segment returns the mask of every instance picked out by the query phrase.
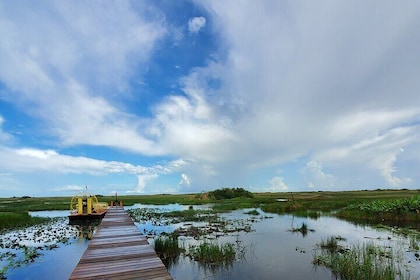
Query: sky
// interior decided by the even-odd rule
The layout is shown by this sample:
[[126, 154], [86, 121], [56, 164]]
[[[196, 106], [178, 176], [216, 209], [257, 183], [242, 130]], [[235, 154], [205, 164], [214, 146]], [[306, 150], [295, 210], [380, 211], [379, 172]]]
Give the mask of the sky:
[[69, 196], [87, 186], [92, 193], [105, 195], [118, 194], [196, 193], [224, 187], [241, 187], [254, 192], [328, 191], [376, 189], [420, 188], [420, 1], [363, 0], [345, 1], [253, 1], [249, 0], [179, 1], [163, 0], [125, 1], [41, 1], [0, 0], [0, 197], [19, 196]]

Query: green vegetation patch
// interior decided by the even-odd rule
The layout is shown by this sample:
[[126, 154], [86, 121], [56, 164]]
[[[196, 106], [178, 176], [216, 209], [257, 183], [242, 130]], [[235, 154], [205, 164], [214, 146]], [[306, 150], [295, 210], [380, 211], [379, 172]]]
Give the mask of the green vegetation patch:
[[169, 234], [171, 235], [163, 235], [158, 237], [154, 239], [154, 249], [165, 265], [167, 267], [171, 266], [174, 262], [175, 263], [180, 254], [186, 250], [182, 248], [179, 245], [178, 239], [178, 235], [174, 234]]
[[0, 212], [0, 233], [11, 229], [26, 227], [30, 226], [44, 223], [50, 221], [50, 218], [36, 217], [32, 217], [27, 213], [29, 212]]
[[236, 252], [234, 245], [230, 243], [226, 243], [221, 245], [216, 244], [207, 242], [205, 242], [196, 246], [190, 246], [189, 251], [189, 256], [196, 261], [206, 264], [212, 265], [229, 264], [235, 260]]
[[289, 231], [294, 232], [299, 232], [303, 235], [301, 236], [305, 236], [309, 233], [307, 232], [313, 232], [316, 230], [310, 229], [309, 229], [307, 224], [304, 221], [301, 226], [302, 227], [297, 228], [293, 228]]
[[383, 248], [371, 243], [360, 245], [355, 245], [348, 249], [344, 250], [337, 250], [339, 247], [334, 238], [330, 238], [324, 246], [327, 250], [323, 250], [321, 255], [315, 256], [313, 262], [316, 265], [321, 265], [330, 268], [333, 274], [343, 280], [373, 280], [380, 279], [384, 280], [405, 279], [410, 279], [403, 272], [400, 266], [401, 256], [391, 248]]
[[209, 192], [209, 196], [217, 200], [229, 199], [241, 197], [249, 198], [253, 198], [254, 196], [252, 193], [242, 188], [223, 188], [221, 189], [217, 189], [213, 191]]
[[335, 216], [342, 218], [355, 221], [368, 221], [372, 222], [395, 221], [420, 221], [420, 195], [399, 199], [383, 200], [376, 200], [369, 202], [352, 204], [346, 208], [338, 212]]

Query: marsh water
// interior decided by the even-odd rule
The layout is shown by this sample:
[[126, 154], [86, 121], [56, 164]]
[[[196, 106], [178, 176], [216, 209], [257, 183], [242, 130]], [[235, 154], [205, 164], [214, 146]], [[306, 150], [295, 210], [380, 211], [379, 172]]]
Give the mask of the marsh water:
[[[402, 234], [395, 229], [355, 225], [333, 217], [323, 216], [316, 218], [296, 217], [292, 215], [281, 215], [266, 213], [257, 208], [258, 215], [247, 214], [248, 208], [218, 215], [231, 226], [231, 230], [223, 233], [214, 232], [200, 236], [179, 236], [179, 244], [186, 248], [206, 241], [219, 244], [230, 243], [236, 247], [237, 255], [233, 261], [219, 266], [202, 264], [181, 253], [178, 258], [168, 265], [168, 270], [174, 279], [323, 279], [335, 279], [329, 269], [322, 266], [313, 265], [314, 258], [319, 252], [319, 243], [331, 236], [339, 237], [343, 246], [371, 242], [384, 248], [392, 248], [404, 258], [397, 264], [410, 275], [410, 279], [420, 279], [420, 262], [418, 258], [418, 240], [415, 234]], [[57, 217], [54, 224], [45, 229], [35, 229], [24, 232], [14, 232], [1, 236], [1, 244], [6, 244], [7, 240], [17, 243], [24, 242], [25, 237], [34, 236], [29, 232], [36, 232], [39, 236], [41, 231], [54, 232], [61, 237], [54, 240], [48, 233], [43, 240], [26, 241], [26, 245], [40, 248], [39, 255], [29, 261], [8, 269], [5, 274], [6, 279], [67, 279], [87, 247], [90, 234], [94, 234], [94, 228], [86, 229], [67, 225], [67, 211], [42, 211], [31, 215]], [[164, 232], [169, 233], [180, 228], [186, 229], [192, 225], [210, 227], [204, 222], [196, 223], [143, 221], [135, 223], [139, 230], [148, 236], [148, 240], [152, 244], [155, 237]], [[154, 211], [179, 211], [189, 207], [176, 204], [161, 206], [138, 204], [128, 208], [148, 208]], [[10, 264], [5, 251], [14, 250], [15, 256], [19, 257], [19, 247], [11, 247], [9, 242], [9, 249], [2, 245], [0, 252], [3, 256], [0, 264], [3, 268]], [[292, 231], [303, 224], [307, 225], [308, 232]], [[208, 209], [209, 206], [194, 206], [194, 209]], [[42, 246], [45, 241], [49, 247]]]

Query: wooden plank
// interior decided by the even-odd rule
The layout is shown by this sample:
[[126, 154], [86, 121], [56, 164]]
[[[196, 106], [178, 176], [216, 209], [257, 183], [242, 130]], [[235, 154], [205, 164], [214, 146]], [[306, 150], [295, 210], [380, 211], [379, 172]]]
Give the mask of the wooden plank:
[[152, 279], [161, 280], [172, 279], [162, 262], [148, 243], [146, 238], [141, 234], [126, 212], [118, 208], [111, 208], [107, 212], [98, 229], [94, 237], [89, 243], [88, 247], [70, 277], [70, 279]]

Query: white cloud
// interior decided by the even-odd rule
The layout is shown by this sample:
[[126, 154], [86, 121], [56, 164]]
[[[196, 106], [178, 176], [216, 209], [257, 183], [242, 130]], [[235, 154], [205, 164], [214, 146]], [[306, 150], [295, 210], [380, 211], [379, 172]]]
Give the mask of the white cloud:
[[134, 191], [136, 193], [144, 193], [153, 191], [149, 189], [146, 188], [148, 183], [153, 180], [159, 177], [158, 176], [157, 174], [147, 174], [145, 175], [138, 175], [137, 178], [137, 186]]
[[[15, 104], [29, 114], [43, 121], [50, 134], [58, 138], [66, 146], [81, 144], [110, 146], [146, 154], [160, 154], [162, 151], [140, 133], [142, 126], [140, 121], [135, 120], [135, 116], [123, 112], [115, 101], [128, 98], [128, 82], [138, 64], [147, 63], [156, 42], [167, 33], [161, 20], [147, 21], [142, 13], [149, 13], [151, 9], [142, 9], [142, 4], [137, 4], [139, 9], [135, 12], [128, 1], [123, 1], [118, 4], [97, 5], [93, 3], [78, 4], [61, 2], [29, 5], [25, 11], [15, 7], [15, 3], [3, 3], [0, 12], [0, 36], [4, 39], [0, 44], [0, 59], [2, 63], [0, 70], [0, 80], [10, 91], [4, 91], [3, 98], [7, 101]], [[48, 36], [39, 36], [34, 34], [48, 34]]]
[[269, 182], [270, 187], [269, 187], [268, 191], [274, 192], [281, 191], [285, 191], [289, 189], [289, 188], [284, 182], [282, 177], [273, 177]]
[[329, 188], [334, 187], [335, 180], [333, 175], [325, 172], [323, 171], [323, 167], [321, 163], [316, 161], [312, 161], [308, 162], [303, 170], [304, 176], [306, 179], [308, 187], [313, 188], [315, 187], [319, 189]]
[[66, 192], [70, 191], [72, 192], [81, 191], [85, 189], [85, 187], [84, 186], [74, 185], [67, 185], [65, 186], [60, 186], [52, 189], [53, 191], [60, 192]]
[[[415, 26], [420, 23], [419, 5], [412, 2], [396, 9], [390, 5], [378, 6], [374, 3], [363, 3], [365, 9], [361, 10], [359, 4], [332, 2], [325, 6], [306, 2], [280, 2], [269, 6], [262, 2], [255, 2], [251, 5], [235, 2], [212, 1], [208, 2], [196, 2], [209, 12], [216, 31], [222, 40], [223, 60], [217, 58], [206, 67], [196, 71], [189, 77], [196, 93], [207, 103], [210, 112], [217, 112], [217, 122], [227, 124], [233, 136], [223, 145], [230, 148], [226, 156], [217, 157], [221, 161], [240, 159], [241, 165], [252, 164], [257, 167], [276, 165], [301, 158], [309, 157], [315, 160], [305, 168], [313, 185], [354, 187], [349, 177], [339, 178], [322, 170], [321, 162], [326, 166], [334, 165], [331, 171], [341, 175], [351, 170], [338, 170], [350, 166], [344, 163], [348, 161], [361, 163], [382, 176], [384, 182], [393, 185], [401, 182], [396, 165], [405, 164], [395, 159], [394, 147], [409, 146], [412, 153], [417, 153], [419, 138], [413, 131], [417, 130], [420, 117], [417, 90], [420, 86], [420, 81], [416, 78], [420, 72], [420, 59], [417, 48], [409, 47], [420, 44], [420, 35], [415, 32]], [[318, 156], [326, 151], [339, 152], [341, 164], [324, 159], [318, 162]], [[216, 78], [220, 81], [220, 87], [216, 89], [206, 82]], [[368, 161], [357, 160], [363, 151], [368, 151]], [[409, 129], [410, 133], [395, 133], [395, 128]], [[240, 145], [235, 145], [230, 139], [241, 139]], [[413, 182], [409, 177], [402, 182]]]
[[39, 159], [46, 159], [55, 156], [56, 156], [59, 154], [55, 151], [51, 150], [42, 150], [27, 148], [17, 149], [16, 152], [17, 154], [26, 157], [31, 157]]
[[[266, 167], [276, 167], [291, 161], [298, 161], [304, 166], [307, 181], [314, 186], [327, 187], [349, 185], [357, 176], [352, 171], [380, 174], [382, 181], [392, 186], [417, 185], [418, 176], [411, 163], [418, 165], [420, 152], [418, 125], [420, 119], [419, 90], [420, 57], [418, 53], [420, 34], [416, 28], [420, 22], [420, 3], [404, 1], [397, 10], [389, 1], [382, 4], [358, 0], [346, 3], [331, 1], [326, 5], [311, 2], [279, 1], [274, 3], [237, 1], [196, 1], [207, 13], [212, 23], [213, 40], [218, 40], [217, 48], [203, 67], [189, 69], [189, 74], [178, 81], [177, 87], [171, 95], [157, 99], [148, 118], [139, 117], [123, 103], [132, 98], [129, 87], [134, 70], [147, 71], [147, 65], [157, 42], [168, 35], [163, 18], [148, 15], [151, 9], [132, 9], [130, 2], [102, 5], [87, 3], [80, 5], [59, 2], [46, 3], [47, 7], [34, 4], [24, 11], [12, 2], [2, 2], [0, 12], [0, 80], [8, 90], [2, 93], [2, 98], [40, 120], [49, 135], [59, 140], [57, 146], [98, 145], [121, 149], [144, 155], [168, 156], [188, 159], [147, 167], [126, 163], [67, 156], [51, 150], [1, 148], [0, 166], [5, 170], [52, 171], [66, 173], [113, 174], [124, 173], [138, 176], [137, 192], [147, 191], [161, 174], [185, 173], [195, 186], [246, 185], [245, 175]], [[189, 19], [189, 32], [198, 33], [206, 26], [206, 17], [197, 17]], [[282, 189], [283, 177], [275, 177], [269, 182]], [[0, 129], [0, 142], [10, 137]], [[311, 160], [305, 167], [302, 158]], [[183, 41], [176, 34], [174, 40]]]
[[191, 185], [191, 182], [189, 178], [186, 174], [182, 173], [181, 175], [181, 179], [179, 183], [179, 185], [185, 186], [188, 187]]
[[188, 29], [190, 33], [198, 33], [201, 29], [205, 27], [206, 23], [206, 18], [205, 18], [201, 16], [199, 17], [190, 18], [188, 22]]
[[[180, 171], [184, 166], [188, 165], [188, 161], [180, 159], [168, 162], [164, 165], [156, 165], [148, 167], [123, 162], [99, 160], [86, 157], [75, 157], [61, 154], [52, 150], [42, 150], [30, 148], [16, 149], [16, 150], [4, 147], [0, 147], [0, 170], [7, 171], [18, 174], [23, 173], [34, 173], [45, 172], [50, 175], [59, 174], [87, 174], [95, 176], [102, 176], [110, 174], [124, 174], [137, 176], [138, 182], [134, 192], [142, 192], [147, 183], [157, 178], [161, 175], [169, 175]], [[10, 161], [11, 157], [15, 160]]]

